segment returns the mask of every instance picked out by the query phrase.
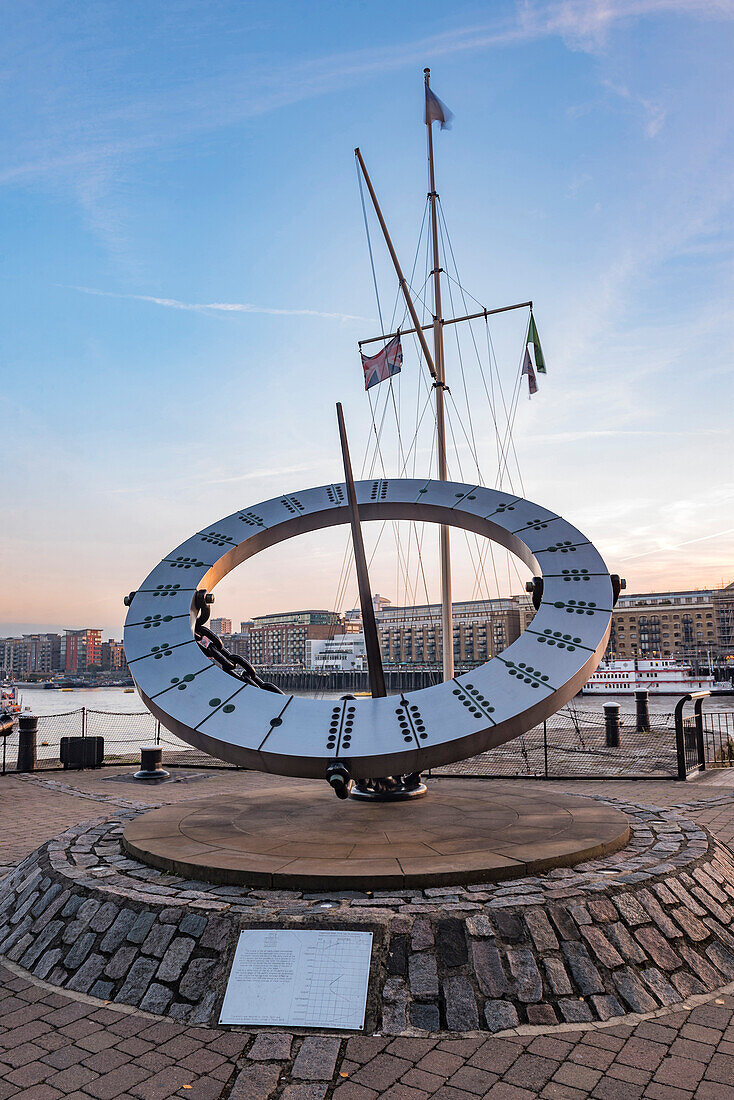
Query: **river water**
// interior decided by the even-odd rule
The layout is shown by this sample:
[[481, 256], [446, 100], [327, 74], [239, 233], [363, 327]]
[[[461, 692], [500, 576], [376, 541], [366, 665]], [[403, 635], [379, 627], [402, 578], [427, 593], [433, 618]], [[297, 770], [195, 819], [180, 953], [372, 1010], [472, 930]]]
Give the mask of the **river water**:
[[[146, 710], [136, 691], [128, 692], [121, 688], [82, 688], [67, 690], [28, 687], [20, 689], [23, 705], [29, 707], [37, 715], [53, 715], [76, 711], [83, 707], [118, 714], [128, 714], [139, 713]], [[603, 715], [603, 703], [616, 702], [620, 704], [622, 713], [635, 713], [635, 700], [633, 695], [596, 695], [590, 696], [578, 695], [571, 704], [576, 712]], [[649, 700], [650, 714], [672, 714], [679, 695], [656, 696], [650, 695]], [[734, 710], [734, 694], [724, 697], [717, 697], [707, 700], [704, 705], [705, 712]], [[327, 692], [317, 696], [322, 699], [340, 698], [343, 693]], [[305, 696], [308, 692], [295, 692]]]
[[[50, 764], [58, 760], [61, 736], [79, 736], [85, 729], [88, 736], [102, 735], [104, 739], [106, 758], [136, 759], [141, 745], [148, 744], [157, 736], [157, 723], [146, 710], [136, 691], [129, 692], [121, 688], [83, 688], [67, 690], [28, 687], [20, 690], [23, 705], [39, 716], [38, 741], [38, 758]], [[586, 719], [585, 728], [603, 731], [603, 703], [609, 701], [620, 702], [622, 716], [635, 715], [634, 696], [593, 696], [578, 696], [554, 721], [559, 730], [573, 730], [579, 721]], [[672, 713], [679, 696], [652, 696], [650, 700], [651, 725], [658, 731], [673, 731]], [[734, 695], [707, 700], [705, 709], [717, 726], [723, 722], [725, 730], [734, 731]], [[165, 756], [170, 761], [169, 753], [192, 750], [166, 729], [161, 729], [160, 734]], [[3, 744], [0, 750], [10, 769], [14, 768], [17, 756], [18, 728], [16, 724], [13, 734]], [[624, 730], [634, 729], [634, 717], [623, 717], [622, 724]], [[342, 692], [322, 693], [320, 699], [340, 699]], [[728, 712], [728, 717], [714, 718], [713, 712]]]

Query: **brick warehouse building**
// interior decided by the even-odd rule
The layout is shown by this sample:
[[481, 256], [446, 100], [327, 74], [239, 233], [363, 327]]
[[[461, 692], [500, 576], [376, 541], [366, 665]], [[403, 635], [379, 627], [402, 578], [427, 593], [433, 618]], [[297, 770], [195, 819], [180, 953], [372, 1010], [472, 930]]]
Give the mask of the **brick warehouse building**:
[[[458, 664], [471, 664], [484, 662], [509, 646], [521, 634], [521, 611], [519, 601], [513, 597], [502, 599], [458, 602], [453, 604], [454, 661]], [[441, 607], [437, 604], [409, 607], [383, 607], [376, 615], [384, 666], [440, 664], [442, 659]]]
[[[622, 594], [614, 611], [607, 656], [622, 659], [653, 656], [703, 662], [710, 657], [734, 660], [734, 584], [714, 590], [710, 589]], [[227, 647], [252, 661], [255, 666], [284, 665], [307, 667], [310, 640], [328, 640], [338, 634], [361, 630], [361, 616], [352, 610], [345, 618], [334, 612], [320, 610], [292, 612], [262, 616], [242, 622], [240, 633], [227, 636]], [[506, 649], [532, 621], [534, 613], [530, 596], [525, 593], [507, 598], [458, 602], [453, 605], [455, 663], [465, 665], [480, 664]], [[440, 604], [394, 607], [381, 597], [375, 610], [384, 666], [388, 667], [434, 665], [442, 663]]]
[[715, 656], [717, 649], [717, 635], [712, 590], [690, 590], [639, 594], [621, 594], [613, 615], [612, 630], [608, 652], [610, 656], [620, 659], [651, 656], [676, 657], [687, 660], [704, 659], [708, 652]]
[[276, 666], [281, 665], [305, 667], [308, 662], [309, 652], [308, 641], [333, 638], [334, 634], [343, 632], [343, 617], [336, 613], [323, 610], [308, 610], [255, 617], [248, 627], [247, 656], [254, 666]]

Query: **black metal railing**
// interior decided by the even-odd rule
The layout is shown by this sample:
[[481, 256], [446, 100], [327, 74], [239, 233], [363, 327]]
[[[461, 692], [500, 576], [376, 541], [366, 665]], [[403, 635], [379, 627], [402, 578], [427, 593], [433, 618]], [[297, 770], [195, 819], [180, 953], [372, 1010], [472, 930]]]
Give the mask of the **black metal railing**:
[[704, 750], [708, 768], [721, 768], [734, 767], [734, 711], [717, 711], [703, 714], [703, 728]]
[[[702, 691], [683, 696], [676, 705], [674, 714], [677, 760], [677, 778], [682, 779], [708, 768], [734, 767], [734, 710], [723, 710], [704, 712], [704, 702], [711, 697], [730, 696], [729, 692], [713, 691]], [[685, 714], [685, 706], [693, 702], [693, 714]]]
[[[704, 748], [702, 710], [703, 701], [711, 694], [708, 690], [684, 695], [676, 705], [674, 713], [677, 761], [677, 779], [684, 780], [690, 775], [705, 769], [706, 765]], [[684, 709], [687, 703], [694, 702], [694, 712], [692, 716], [684, 717]]]
[[[710, 692], [681, 698], [672, 713], [647, 713], [638, 706], [637, 713], [590, 713], [570, 704], [528, 733], [467, 760], [433, 770], [433, 775], [554, 778], [617, 779], [621, 778], [685, 779], [706, 768], [734, 767], [734, 696], [731, 708], [705, 712], [704, 703]], [[162, 746], [166, 762], [172, 766], [227, 768], [234, 766], [190, 746], [171, 734], [150, 712], [112, 712], [83, 707], [69, 712], [38, 716], [36, 740], [36, 766], [40, 770], [61, 768], [60, 749], [61, 737], [104, 738], [104, 766], [139, 762], [141, 746], [152, 744]], [[16, 771], [18, 755], [18, 722], [3, 743], [7, 771]], [[693, 703], [693, 714], [684, 713], [688, 703]]]

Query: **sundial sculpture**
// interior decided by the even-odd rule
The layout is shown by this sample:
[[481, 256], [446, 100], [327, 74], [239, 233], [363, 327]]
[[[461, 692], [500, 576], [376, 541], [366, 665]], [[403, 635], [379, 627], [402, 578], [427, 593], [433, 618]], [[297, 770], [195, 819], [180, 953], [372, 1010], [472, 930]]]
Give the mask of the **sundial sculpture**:
[[[359, 150], [355, 153], [376, 210], [413, 325], [435, 385], [439, 477], [435, 479], [378, 478], [353, 483], [342, 422], [346, 480], [281, 496], [243, 508], [198, 532], [167, 555], [129, 597], [124, 639], [127, 661], [143, 702], [168, 730], [194, 747], [236, 765], [286, 776], [327, 779], [342, 798], [357, 780], [355, 793], [363, 797], [408, 798], [424, 792], [420, 771], [461, 760], [493, 748], [529, 731], [573, 698], [599, 664], [608, 644], [613, 607], [622, 582], [610, 575], [599, 553], [585, 536], [557, 514], [511, 493], [447, 481], [443, 410], [443, 325], [469, 318], [442, 319], [431, 122], [443, 118], [425, 74], [434, 265], [434, 320], [430, 326], [421, 326]], [[364, 557], [356, 553], [373, 697], [330, 701], [284, 695], [258, 678], [246, 661], [224, 670], [215, 639], [205, 628], [211, 589], [235, 567], [270, 547], [297, 535], [352, 522], [356, 552], [361, 541], [359, 523], [363, 520], [418, 520], [441, 525], [443, 638], [452, 638], [448, 528], [461, 528], [493, 540], [519, 557], [534, 572], [533, 599], [537, 611], [528, 629], [502, 653], [469, 672], [454, 675], [452, 645], [443, 645], [444, 683], [422, 689], [385, 697]], [[434, 329], [434, 352], [428, 350], [422, 327]]]

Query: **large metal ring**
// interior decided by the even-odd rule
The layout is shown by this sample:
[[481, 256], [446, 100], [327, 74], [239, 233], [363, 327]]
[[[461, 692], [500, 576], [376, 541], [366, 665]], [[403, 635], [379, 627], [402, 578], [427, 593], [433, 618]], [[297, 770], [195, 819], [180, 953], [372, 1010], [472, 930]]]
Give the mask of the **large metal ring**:
[[125, 652], [139, 692], [148, 709], [176, 736], [205, 752], [238, 765], [283, 775], [323, 778], [330, 762], [344, 760], [355, 778], [410, 773], [464, 759], [515, 738], [547, 718], [577, 693], [600, 662], [609, 638], [613, 601], [612, 582], [603, 560], [588, 540], [562, 518], [527, 500], [479, 486], [438, 481], [377, 479], [357, 482], [356, 489], [362, 520], [417, 520], [451, 525], [483, 535], [506, 547], [543, 578], [542, 602], [531, 624], [517, 640], [492, 660], [446, 683], [386, 698], [331, 701], [276, 695], [245, 684], [213, 664], [193, 638], [196, 589], [211, 589], [240, 562], [295, 535], [350, 522], [344, 484], [332, 484], [277, 498], [235, 513], [200, 531], [165, 558], [146, 578], [130, 603], [125, 628]]

